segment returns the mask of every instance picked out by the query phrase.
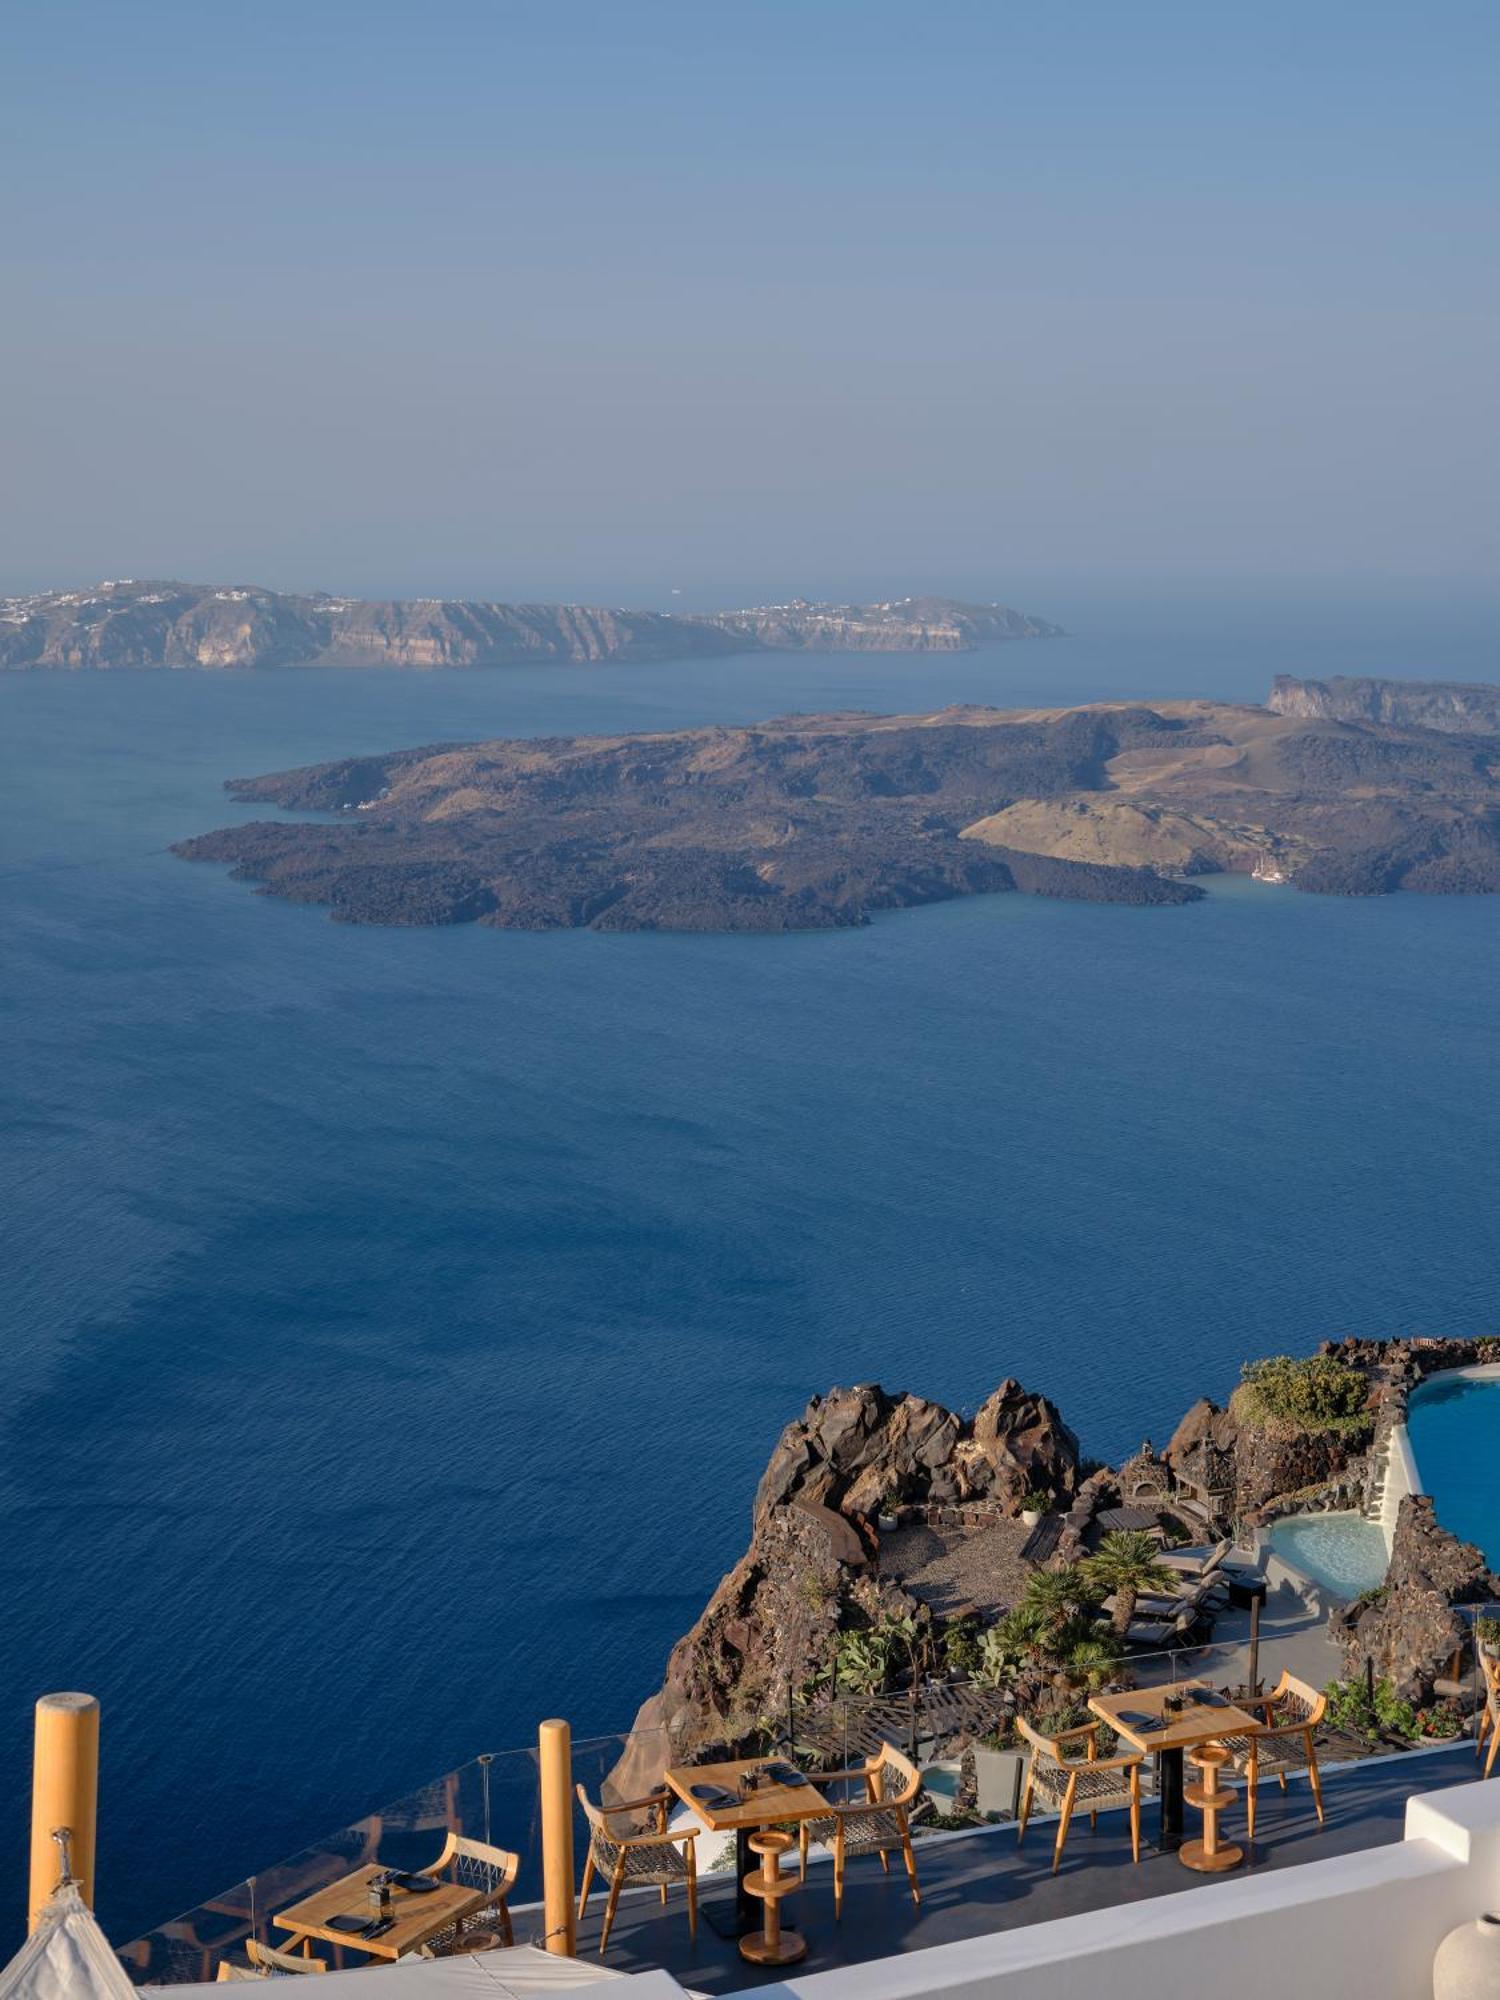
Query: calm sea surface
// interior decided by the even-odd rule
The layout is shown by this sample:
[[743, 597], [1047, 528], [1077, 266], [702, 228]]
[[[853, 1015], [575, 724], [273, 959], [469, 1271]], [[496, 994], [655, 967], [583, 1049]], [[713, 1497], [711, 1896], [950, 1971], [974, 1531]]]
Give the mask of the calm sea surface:
[[[1359, 608], [1300, 626], [1262, 605], [1227, 618], [1207, 610], [964, 659], [822, 659], [405, 676], [384, 674], [0, 676], [5, 1393], [0, 1422], [0, 1853], [23, 1855], [32, 1697], [82, 1686], [106, 1704], [100, 1912], [118, 1941], [478, 1750], [527, 1742], [540, 1715], [565, 1712], [582, 1731], [622, 1727], [745, 1536], [752, 1487], [782, 1424], [829, 1383], [874, 1377], [972, 1407], [1007, 1373], [1055, 1394], [1089, 1450], [1111, 1456], [1165, 1433], [1195, 1393], [1228, 1391], [1243, 1357], [1344, 1333], [1495, 1329], [1500, 1188], [1500, 902], [1408, 898], [1344, 903], [1234, 882], [1193, 908], [1136, 911], [993, 897], [903, 914], [856, 933], [774, 939], [345, 929], [167, 856], [168, 841], [228, 820], [224, 777], [424, 740], [757, 718], [794, 708], [903, 708], [1196, 692], [1259, 697], [1274, 670], [1495, 673], [1481, 626]], [[9, 1867], [3, 1931], [15, 1935], [22, 1870]]]

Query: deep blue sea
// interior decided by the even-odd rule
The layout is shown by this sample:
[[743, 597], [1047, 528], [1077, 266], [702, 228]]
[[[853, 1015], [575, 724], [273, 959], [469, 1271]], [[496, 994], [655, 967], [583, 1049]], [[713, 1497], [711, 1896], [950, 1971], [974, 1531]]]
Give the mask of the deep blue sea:
[[1189, 909], [1135, 910], [991, 897], [904, 913], [854, 933], [749, 938], [348, 929], [169, 857], [167, 842], [232, 818], [224, 777], [426, 740], [758, 718], [784, 711], [1207, 693], [1259, 698], [1275, 670], [1496, 676], [1495, 618], [1358, 602], [1322, 608], [1036, 604], [1078, 636], [965, 657], [777, 659], [411, 676], [364, 672], [0, 676], [6, 1388], [0, 1419], [0, 1818], [8, 1938], [19, 1919], [32, 1698], [56, 1686], [90, 1689], [105, 1703], [100, 1911], [118, 1941], [477, 1751], [528, 1742], [540, 1715], [563, 1712], [583, 1731], [623, 1727], [745, 1536], [752, 1488], [781, 1426], [829, 1383], [874, 1377], [971, 1407], [1009, 1373], [1058, 1397], [1088, 1450], [1111, 1456], [1166, 1432], [1192, 1395], [1231, 1388], [1242, 1358], [1340, 1334], [1500, 1327], [1500, 901], [1329, 901], [1236, 881]]

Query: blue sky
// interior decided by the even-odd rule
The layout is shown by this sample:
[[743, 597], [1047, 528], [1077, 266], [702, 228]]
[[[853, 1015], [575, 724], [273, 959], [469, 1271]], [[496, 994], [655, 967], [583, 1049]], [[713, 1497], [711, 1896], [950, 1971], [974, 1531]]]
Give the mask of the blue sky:
[[1045, 575], [1494, 579], [1500, 413], [1495, 387], [1498, 9], [1491, 5], [1150, 5], [616, 4], [233, 0], [13, 0], [0, 14], [5, 284], [0, 588], [117, 574], [172, 574], [363, 590], [612, 599], [939, 587], [1002, 595]]

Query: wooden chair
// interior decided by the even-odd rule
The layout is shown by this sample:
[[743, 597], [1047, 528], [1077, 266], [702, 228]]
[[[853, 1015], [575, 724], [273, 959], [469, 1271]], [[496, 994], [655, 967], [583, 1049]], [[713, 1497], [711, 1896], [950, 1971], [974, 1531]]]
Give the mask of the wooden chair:
[[275, 1948], [249, 1936], [244, 1944], [249, 1966], [241, 1967], [227, 1960], [221, 1961], [217, 1974], [217, 1983], [308, 1974], [323, 1974], [328, 1968], [322, 1960]]
[[806, 1874], [809, 1845], [814, 1841], [833, 1846], [835, 1915], [841, 1919], [846, 1866], [849, 1855], [879, 1853], [883, 1869], [889, 1874], [891, 1850], [901, 1851], [914, 1903], [920, 1907], [921, 1895], [910, 1835], [910, 1811], [921, 1789], [921, 1777], [914, 1763], [887, 1742], [863, 1764], [846, 1771], [816, 1774], [810, 1781], [819, 1788], [838, 1782], [863, 1784], [865, 1797], [844, 1803], [830, 1802], [830, 1814], [803, 1823], [799, 1829], [799, 1849], [803, 1878]]
[[1274, 1773], [1285, 1792], [1289, 1774], [1307, 1771], [1319, 1823], [1325, 1818], [1314, 1737], [1327, 1709], [1326, 1696], [1284, 1670], [1276, 1687], [1269, 1695], [1245, 1703], [1246, 1707], [1262, 1709], [1266, 1720], [1251, 1734], [1225, 1736], [1221, 1741], [1233, 1756], [1235, 1770], [1246, 1777], [1247, 1836], [1254, 1840], [1259, 1775]]
[[[478, 1921], [496, 1924], [507, 1946], [515, 1942], [507, 1898], [518, 1876], [519, 1855], [450, 1831], [438, 1859], [418, 1873], [435, 1878], [446, 1874], [448, 1880], [485, 1890], [487, 1900], [483, 1907], [470, 1914], [463, 1922]], [[455, 1925], [439, 1935], [443, 1940], [459, 1935], [464, 1925]]]
[[669, 1830], [668, 1817], [671, 1794], [662, 1789], [644, 1798], [606, 1806], [593, 1803], [580, 1783], [575, 1789], [591, 1831], [578, 1904], [578, 1919], [582, 1922], [595, 1872], [610, 1884], [599, 1944], [601, 1958], [605, 1952], [621, 1890], [628, 1881], [632, 1886], [657, 1886], [664, 1906], [672, 1883], [685, 1884], [690, 1933], [696, 1939], [697, 1917], [696, 1828]]
[[1500, 1660], [1481, 1656], [1480, 1662], [1485, 1680], [1485, 1701], [1479, 1715], [1476, 1739], [1476, 1752], [1484, 1756], [1483, 1746], [1488, 1735], [1489, 1752], [1484, 1757], [1483, 1774], [1487, 1779], [1494, 1771], [1500, 1749]]
[[[1133, 1860], [1139, 1863], [1140, 1853], [1142, 1753], [1136, 1752], [1105, 1758], [1098, 1755], [1098, 1721], [1047, 1736], [1020, 1717], [1015, 1727], [1032, 1749], [1018, 1817], [1018, 1847], [1023, 1840], [1035, 1796], [1059, 1813], [1052, 1866], [1054, 1875], [1060, 1867], [1068, 1831], [1075, 1809], [1088, 1810], [1092, 1826], [1101, 1810], [1123, 1808], [1128, 1809]], [[1069, 1753], [1069, 1746], [1085, 1745], [1083, 1757]]]

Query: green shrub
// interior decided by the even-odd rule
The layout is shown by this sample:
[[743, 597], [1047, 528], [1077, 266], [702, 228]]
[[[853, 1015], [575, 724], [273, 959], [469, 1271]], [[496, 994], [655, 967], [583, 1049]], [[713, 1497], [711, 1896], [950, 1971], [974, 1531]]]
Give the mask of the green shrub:
[[1385, 1730], [1412, 1740], [1418, 1733], [1417, 1716], [1412, 1704], [1397, 1695], [1391, 1682], [1383, 1678], [1375, 1684], [1374, 1710], [1377, 1721]]
[[944, 1635], [943, 1646], [945, 1665], [953, 1672], [972, 1675], [981, 1663], [981, 1641], [976, 1622], [971, 1618], [962, 1618], [949, 1623]]
[[1245, 1364], [1237, 1403], [1241, 1414], [1264, 1428], [1292, 1428], [1299, 1431], [1351, 1433], [1367, 1425], [1368, 1384], [1362, 1372], [1328, 1354], [1298, 1359], [1283, 1355]]
[[1325, 1691], [1328, 1700], [1327, 1719], [1332, 1726], [1375, 1744], [1383, 1733], [1399, 1736], [1408, 1741], [1414, 1741], [1420, 1733], [1418, 1716], [1411, 1704], [1397, 1694], [1391, 1681], [1384, 1677], [1374, 1684], [1373, 1701], [1364, 1678], [1356, 1678], [1330, 1681]]

